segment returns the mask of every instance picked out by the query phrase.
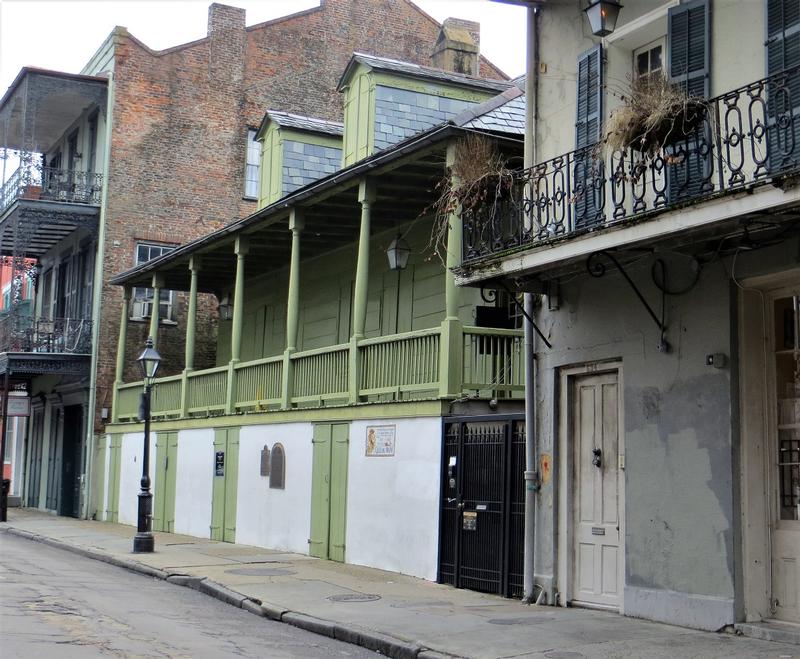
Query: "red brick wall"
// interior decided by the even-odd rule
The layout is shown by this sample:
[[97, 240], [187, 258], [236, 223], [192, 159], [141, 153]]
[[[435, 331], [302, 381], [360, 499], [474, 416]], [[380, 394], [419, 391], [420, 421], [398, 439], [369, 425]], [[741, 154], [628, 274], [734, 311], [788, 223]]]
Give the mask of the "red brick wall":
[[[428, 65], [440, 26], [406, 0], [325, 0], [320, 8], [246, 28], [244, 10], [212, 4], [209, 19], [210, 37], [161, 52], [151, 51], [130, 36], [122, 36], [116, 51], [114, 121], [108, 195], [106, 252], [104, 270], [106, 278], [134, 266], [135, 243], [142, 240], [174, 244], [184, 243], [256, 211], [255, 202], [243, 200], [246, 128], [258, 126], [266, 109], [276, 109], [341, 121], [342, 103], [335, 87], [353, 51], [362, 51]], [[98, 383], [98, 408], [110, 407], [122, 295], [121, 288], [104, 284], [101, 318]], [[182, 294], [176, 297], [177, 324], [160, 328], [158, 348], [164, 358], [164, 375], [181, 371], [183, 364], [186, 299]], [[206, 295], [198, 314], [196, 368], [213, 365], [216, 333], [214, 298]], [[130, 366], [143, 345], [148, 329], [147, 323], [130, 323], [126, 362]], [[501, 77], [485, 60], [481, 69], [484, 76]]]

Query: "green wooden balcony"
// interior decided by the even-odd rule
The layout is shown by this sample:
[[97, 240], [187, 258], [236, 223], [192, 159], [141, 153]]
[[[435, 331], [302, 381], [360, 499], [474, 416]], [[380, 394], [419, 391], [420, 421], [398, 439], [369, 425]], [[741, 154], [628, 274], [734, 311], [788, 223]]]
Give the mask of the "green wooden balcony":
[[[153, 388], [152, 415], [153, 419], [200, 417], [226, 414], [353, 404], [462, 397], [479, 398], [522, 398], [524, 389], [523, 331], [472, 327], [464, 327], [449, 336], [455, 350], [442, 350], [444, 336], [440, 328], [374, 338], [187, 373], [158, 379]], [[143, 382], [120, 384], [117, 388], [115, 422], [137, 421]], [[450, 391], [443, 391], [444, 373], [451, 384]]]

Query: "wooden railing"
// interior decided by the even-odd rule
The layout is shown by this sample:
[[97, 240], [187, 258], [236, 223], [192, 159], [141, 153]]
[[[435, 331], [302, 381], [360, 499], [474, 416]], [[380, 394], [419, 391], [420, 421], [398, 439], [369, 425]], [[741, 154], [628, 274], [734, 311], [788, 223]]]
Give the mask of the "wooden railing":
[[[521, 331], [466, 327], [444, 333], [439, 327], [407, 333], [369, 339], [334, 346], [235, 364], [158, 379], [153, 386], [152, 417], [157, 418], [202, 416], [353, 403], [449, 398], [463, 394], [487, 398], [520, 396], [524, 388], [524, 367]], [[137, 421], [142, 382], [118, 385], [115, 400], [114, 421]], [[454, 389], [442, 385], [444, 381], [455, 382]], [[443, 343], [446, 339], [452, 342], [447, 352]], [[445, 360], [449, 353], [452, 363]]]
[[501, 393], [506, 396], [524, 391], [524, 366], [522, 333], [517, 330], [506, 330], [472, 327], [465, 327], [463, 337], [462, 388], [466, 391], [480, 392], [489, 391]]
[[226, 407], [228, 383], [228, 367], [224, 366], [195, 372], [190, 372], [187, 377], [187, 411], [189, 415], [201, 415], [224, 412]]
[[293, 378], [291, 402], [302, 403], [314, 401], [320, 403], [335, 399], [347, 399], [349, 394], [348, 385], [348, 374], [349, 344], [342, 344], [336, 346], [295, 353], [291, 357]]
[[281, 401], [281, 394], [283, 363], [283, 358], [279, 356], [238, 364], [235, 368], [237, 374], [236, 381], [236, 394], [235, 405], [237, 410], [244, 410], [248, 409], [257, 411], [278, 405]]
[[440, 330], [436, 328], [413, 333], [389, 336], [365, 340], [359, 343], [359, 350], [361, 362], [360, 395], [365, 396], [391, 394], [398, 399], [405, 397], [413, 392], [437, 390], [439, 381]]

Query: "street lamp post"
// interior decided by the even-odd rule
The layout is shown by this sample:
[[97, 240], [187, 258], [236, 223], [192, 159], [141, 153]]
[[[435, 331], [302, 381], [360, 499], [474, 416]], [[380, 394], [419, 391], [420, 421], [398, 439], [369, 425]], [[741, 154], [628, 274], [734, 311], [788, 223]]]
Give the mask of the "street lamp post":
[[150, 408], [152, 387], [160, 364], [160, 356], [153, 346], [153, 341], [150, 336], [146, 341], [146, 346], [137, 360], [144, 382], [144, 390], [141, 396], [140, 412], [144, 422], [144, 438], [141, 485], [138, 497], [138, 511], [137, 532], [133, 542], [133, 553], [148, 553], [154, 551], [154, 538], [151, 531], [152, 509], [152, 494], [150, 490], [149, 460]]

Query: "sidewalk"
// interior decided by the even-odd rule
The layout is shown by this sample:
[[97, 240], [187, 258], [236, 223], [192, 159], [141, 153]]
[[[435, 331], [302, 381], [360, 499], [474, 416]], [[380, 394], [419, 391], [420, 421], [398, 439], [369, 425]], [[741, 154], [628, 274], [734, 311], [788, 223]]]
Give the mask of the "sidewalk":
[[156, 553], [136, 556], [130, 552], [134, 529], [128, 526], [58, 517], [23, 509], [9, 509], [9, 523], [0, 524], [0, 530], [66, 548], [137, 571], [201, 590], [249, 611], [370, 648], [390, 656], [430, 658], [452, 656], [497, 658], [518, 656], [575, 659], [582, 657], [701, 657], [705, 658], [758, 657], [800, 657], [800, 646], [721, 634], [707, 633], [590, 610], [527, 606], [517, 601], [458, 589], [392, 573], [249, 546], [222, 543], [174, 534], [156, 533]]

